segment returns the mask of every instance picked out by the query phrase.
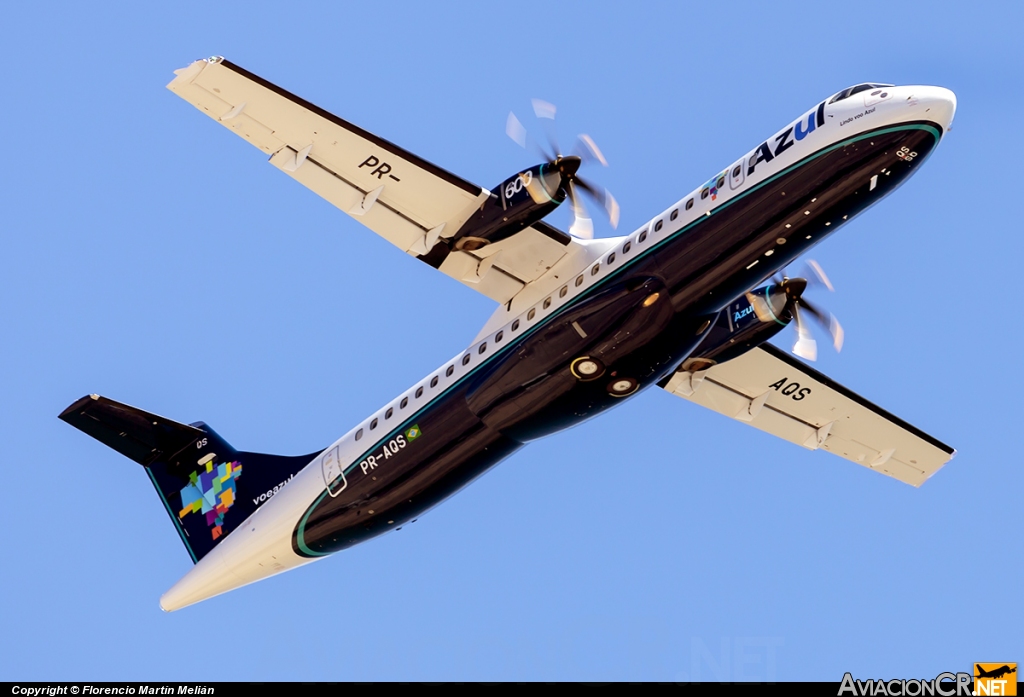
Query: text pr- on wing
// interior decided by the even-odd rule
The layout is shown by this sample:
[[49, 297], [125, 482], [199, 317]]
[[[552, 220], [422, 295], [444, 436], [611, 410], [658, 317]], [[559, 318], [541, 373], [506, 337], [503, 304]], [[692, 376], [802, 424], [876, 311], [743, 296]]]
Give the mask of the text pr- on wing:
[[[451, 238], [491, 195], [488, 191], [457, 176], [302, 99], [220, 57], [199, 60], [175, 72], [176, 76], [166, 87], [270, 156], [270, 163], [405, 252], [428, 261], [428, 253], [439, 241]], [[487, 249], [451, 252], [439, 266], [441, 271], [502, 304], [539, 279], [572, 249], [570, 237], [540, 222]]]

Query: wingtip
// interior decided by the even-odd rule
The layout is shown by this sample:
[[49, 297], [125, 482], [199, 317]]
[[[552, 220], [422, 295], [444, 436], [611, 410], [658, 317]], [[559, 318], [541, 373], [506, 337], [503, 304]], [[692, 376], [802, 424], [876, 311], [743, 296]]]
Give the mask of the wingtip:
[[100, 399], [100, 395], [96, 394], [90, 394], [76, 400], [63, 410], [58, 416], [59, 419], [67, 421], [67, 417], [75, 413], [90, 401], [97, 401]]

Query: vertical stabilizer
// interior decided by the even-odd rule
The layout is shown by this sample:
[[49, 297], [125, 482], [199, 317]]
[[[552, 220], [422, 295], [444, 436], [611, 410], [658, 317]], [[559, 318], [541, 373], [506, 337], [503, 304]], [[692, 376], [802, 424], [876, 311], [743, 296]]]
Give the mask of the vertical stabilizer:
[[76, 401], [58, 417], [143, 466], [192, 559], [196, 563], [284, 486], [319, 453], [295, 457], [289, 457], [237, 451], [202, 421], [186, 425], [93, 394]]

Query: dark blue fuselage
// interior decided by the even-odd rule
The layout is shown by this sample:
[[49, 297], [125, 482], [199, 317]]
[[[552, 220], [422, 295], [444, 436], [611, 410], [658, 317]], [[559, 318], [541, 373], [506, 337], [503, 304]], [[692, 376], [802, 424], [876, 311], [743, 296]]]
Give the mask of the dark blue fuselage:
[[[623, 401], [609, 391], [610, 380], [633, 379], [641, 389], [654, 385], [675, 370], [705, 339], [719, 312], [737, 297], [787, 265], [841, 225], [895, 189], [923, 162], [942, 136], [940, 125], [915, 121], [856, 135], [819, 151], [736, 196], [658, 242], [631, 239], [602, 262], [615, 270], [548, 316], [508, 332], [503, 344], [438, 396], [368, 443], [363, 457], [347, 467], [347, 488], [334, 498], [325, 493], [312, 504], [293, 531], [292, 547], [299, 556], [314, 557], [338, 551], [398, 526], [440, 502], [529, 441], [572, 426]], [[583, 380], [570, 367], [581, 355], [598, 359], [605, 369], [600, 378]], [[381, 465], [362, 472], [358, 463], [379, 452]], [[920, 155], [911, 162], [896, 158], [893, 153], [904, 146]], [[413, 425], [417, 436], [405, 447], [407, 434]]]

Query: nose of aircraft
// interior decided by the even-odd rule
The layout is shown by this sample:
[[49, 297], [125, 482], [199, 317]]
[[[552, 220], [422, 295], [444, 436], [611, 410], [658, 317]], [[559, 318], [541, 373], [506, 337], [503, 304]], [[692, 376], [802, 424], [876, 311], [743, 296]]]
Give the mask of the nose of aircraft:
[[942, 87], [930, 86], [914, 86], [909, 88], [906, 102], [920, 112], [922, 118], [938, 123], [944, 131], [948, 130], [954, 118], [957, 103], [955, 94], [950, 90]]

